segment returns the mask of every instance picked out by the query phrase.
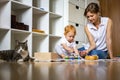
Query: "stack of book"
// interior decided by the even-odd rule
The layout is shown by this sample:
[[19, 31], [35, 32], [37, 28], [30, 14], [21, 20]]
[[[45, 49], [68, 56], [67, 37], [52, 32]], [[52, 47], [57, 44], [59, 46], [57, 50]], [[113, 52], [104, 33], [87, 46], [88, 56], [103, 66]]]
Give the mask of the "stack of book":
[[16, 20], [16, 16], [15, 15], [11, 15], [11, 28], [23, 30], [27, 30], [28, 32], [29, 28], [29, 25], [27, 25], [21, 22], [17, 22]]

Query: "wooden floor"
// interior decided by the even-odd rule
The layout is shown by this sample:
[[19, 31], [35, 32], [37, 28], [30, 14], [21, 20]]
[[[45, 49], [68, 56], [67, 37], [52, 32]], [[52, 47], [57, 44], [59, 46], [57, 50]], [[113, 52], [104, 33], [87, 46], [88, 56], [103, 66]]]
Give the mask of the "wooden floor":
[[120, 80], [120, 63], [119, 61], [105, 60], [90, 61], [86, 61], [82, 60], [83, 61], [72, 60], [74, 61], [58, 62], [31, 62], [33, 63], [27, 62], [16, 62], [18, 63], [12, 62], [0, 62], [0, 80]]

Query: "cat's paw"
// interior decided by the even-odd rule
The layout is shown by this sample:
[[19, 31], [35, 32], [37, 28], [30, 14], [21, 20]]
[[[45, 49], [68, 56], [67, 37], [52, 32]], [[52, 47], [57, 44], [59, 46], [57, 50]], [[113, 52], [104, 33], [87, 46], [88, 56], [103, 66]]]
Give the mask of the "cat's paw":
[[39, 62], [40, 60], [35, 58], [34, 61], [35, 62]]
[[20, 59], [16, 62], [23, 62], [25, 60], [22, 59]]

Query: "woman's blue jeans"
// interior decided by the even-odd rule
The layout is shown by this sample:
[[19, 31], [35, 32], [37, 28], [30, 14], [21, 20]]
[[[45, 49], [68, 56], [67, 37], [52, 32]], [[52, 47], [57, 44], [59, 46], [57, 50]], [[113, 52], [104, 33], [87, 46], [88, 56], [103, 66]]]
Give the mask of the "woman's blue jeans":
[[[107, 59], [108, 55], [108, 51], [96, 50], [92, 50], [87, 54], [90, 55], [96, 55], [100, 58], [98, 59]], [[77, 50], [81, 51], [86, 50], [84, 49], [86, 48], [82, 47]]]

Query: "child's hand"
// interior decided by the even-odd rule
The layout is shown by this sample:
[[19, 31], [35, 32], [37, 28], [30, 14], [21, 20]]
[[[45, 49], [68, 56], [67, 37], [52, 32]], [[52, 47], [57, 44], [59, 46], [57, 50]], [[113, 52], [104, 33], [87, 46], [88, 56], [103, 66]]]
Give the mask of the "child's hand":
[[74, 49], [72, 48], [71, 48], [67, 51], [70, 53], [74, 53]]
[[61, 54], [61, 57], [64, 59], [66, 56], [63, 54]]

